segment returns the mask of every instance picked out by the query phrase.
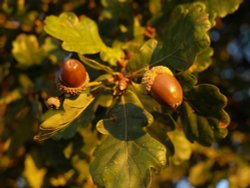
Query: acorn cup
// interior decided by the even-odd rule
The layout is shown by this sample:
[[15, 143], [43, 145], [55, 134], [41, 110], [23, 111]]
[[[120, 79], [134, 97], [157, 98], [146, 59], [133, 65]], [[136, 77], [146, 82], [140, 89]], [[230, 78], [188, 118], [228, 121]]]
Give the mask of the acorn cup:
[[175, 109], [182, 103], [183, 99], [183, 93], [182, 88], [178, 81], [174, 76], [170, 69], [166, 67], [162, 66], [156, 66], [149, 70], [144, 73], [142, 80], [142, 84], [144, 88], [147, 92], [148, 93], [158, 101], [163, 103], [174, 109]]
[[77, 95], [84, 91], [89, 81], [89, 77], [87, 72], [85, 68], [82, 63], [75, 59], [69, 59], [65, 61], [64, 61], [59, 71], [57, 72], [56, 77], [56, 83], [59, 90], [66, 94]]

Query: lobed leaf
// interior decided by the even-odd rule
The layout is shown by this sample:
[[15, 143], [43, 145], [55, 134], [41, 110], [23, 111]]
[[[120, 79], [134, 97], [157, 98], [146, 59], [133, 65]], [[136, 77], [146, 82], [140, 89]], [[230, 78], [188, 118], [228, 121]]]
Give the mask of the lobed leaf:
[[62, 13], [59, 17], [55, 16], [50, 16], [46, 17], [44, 29], [46, 32], [54, 37], [63, 41], [62, 46], [65, 50], [70, 51], [78, 52], [82, 54], [94, 54], [99, 52], [106, 47], [99, 35], [97, 26], [94, 21], [87, 17], [83, 17], [80, 21], [75, 14], [70, 12], [65, 12], [67, 13]]
[[157, 45], [157, 41], [154, 39], [149, 39], [151, 40], [146, 41], [139, 50], [129, 61], [127, 67], [126, 67], [128, 71], [132, 72], [133, 71], [142, 70], [148, 66], [149, 64], [154, 50]]
[[183, 92], [185, 93], [192, 89], [194, 86], [195, 85], [196, 85], [198, 81], [196, 75], [193, 74], [188, 71], [185, 71], [180, 74], [177, 74], [176, 77], [180, 83], [182, 87]]
[[59, 110], [50, 110], [46, 113], [44, 114], [42, 118], [42, 122], [40, 125], [40, 130], [38, 134], [34, 137], [35, 140], [40, 141], [47, 139], [60, 131], [68, 127], [70, 123], [72, 123], [86, 108], [90, 105], [94, 98], [93, 97], [83, 93], [79, 95], [76, 99], [65, 99], [64, 103], [63, 104], [63, 109]]
[[239, 7], [239, 5], [244, 1], [242, 0], [228, 0], [226, 1], [222, 0], [201, 0], [206, 4], [210, 19], [211, 22], [214, 27], [215, 23], [215, 19], [216, 17], [220, 17], [222, 18], [231, 13], [235, 12]]
[[18, 66], [21, 68], [28, 68], [29, 66], [41, 64], [44, 59], [46, 56], [46, 54], [43, 48], [40, 47], [37, 39], [35, 35], [32, 35], [20, 34], [12, 44], [13, 45], [12, 52], [12, 53], [14, 57], [18, 62]]
[[95, 158], [90, 167], [90, 170], [95, 183], [100, 186], [104, 186], [108, 188], [114, 187], [121, 188], [148, 187], [151, 177], [152, 169], [159, 171], [166, 163], [166, 148], [159, 142], [145, 132], [143, 128], [152, 122], [149, 118], [149, 114], [146, 114], [145, 110], [142, 109], [141, 104], [137, 96], [133, 92], [129, 91], [121, 98], [121, 101], [110, 110], [108, 114], [109, 118], [99, 121], [96, 128], [102, 133], [109, 136], [96, 150], [94, 154]]
[[194, 62], [192, 66], [190, 68], [189, 66], [189, 71], [192, 72], [197, 73], [201, 72], [205, 70], [211, 65], [212, 61], [211, 57], [213, 54], [214, 53], [213, 48], [209, 47], [210, 48], [204, 49], [199, 55], [198, 53], [197, 57]]
[[209, 47], [210, 43], [210, 39], [207, 32], [211, 27], [206, 8], [205, 4], [198, 2], [195, 3], [178, 5], [173, 11], [171, 15], [170, 20], [166, 25], [163, 33], [160, 37], [163, 42], [159, 44], [154, 53], [151, 62], [152, 65], [159, 63], [168, 67], [174, 70], [185, 70], [189, 68], [194, 62], [198, 54], [205, 49]]
[[104, 61], [108, 61], [112, 65], [116, 65], [116, 61], [120, 60], [125, 54], [119, 49], [113, 49], [106, 46], [99, 35], [97, 26], [95, 22], [89, 18], [85, 16], [79, 20], [77, 16], [73, 13], [69, 12], [64, 12], [59, 17], [55, 16], [50, 16], [46, 17], [44, 29], [46, 32], [54, 37], [63, 41], [62, 46], [64, 50], [72, 52], [76, 52], [80, 54], [95, 54], [101, 52], [101, 57]]
[[219, 89], [215, 86], [207, 84], [202, 84], [194, 87], [187, 93], [186, 93], [189, 103], [185, 102], [181, 105], [181, 112], [180, 117], [185, 134], [190, 141], [194, 141], [195, 140], [201, 144], [206, 145], [210, 145], [217, 139], [224, 138], [227, 134], [227, 130], [226, 128], [230, 121], [229, 115], [225, 112], [224, 108], [227, 102], [226, 97], [220, 93]]

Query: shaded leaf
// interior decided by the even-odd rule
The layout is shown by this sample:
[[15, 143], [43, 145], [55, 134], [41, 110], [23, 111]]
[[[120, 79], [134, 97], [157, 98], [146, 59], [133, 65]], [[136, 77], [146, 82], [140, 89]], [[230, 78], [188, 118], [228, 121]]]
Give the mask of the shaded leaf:
[[226, 96], [223, 95], [216, 86], [208, 84], [201, 84], [199, 85], [194, 87], [187, 95], [189, 101], [192, 105], [195, 110], [196, 111], [201, 114], [208, 117], [214, 117], [225, 124], [225, 126], [229, 124], [230, 119], [228, 115], [223, 109], [226, 105], [227, 104], [227, 100]]
[[211, 65], [212, 61], [211, 57], [213, 54], [214, 53], [212, 48], [208, 47], [210, 48], [208, 48], [204, 50], [198, 55], [193, 64], [190, 68], [189, 66], [189, 71], [192, 72], [197, 73], [201, 72], [205, 70]]
[[141, 84], [132, 83], [132, 84], [128, 86], [128, 89], [135, 93], [138, 97], [143, 106], [148, 112], [159, 111], [161, 110], [161, 105], [152, 97], [145, 91], [144, 90]]
[[176, 77], [177, 79], [180, 83], [182, 87], [183, 92], [185, 93], [192, 89], [194, 85], [196, 85], [198, 81], [196, 76], [188, 71], [184, 71], [180, 74], [177, 74]]
[[210, 44], [210, 39], [207, 33], [211, 26], [206, 9], [205, 4], [198, 2], [189, 4], [179, 5], [174, 9], [171, 15], [169, 23], [166, 24], [165, 29], [161, 37], [163, 43], [159, 43], [159, 44], [154, 53], [151, 62], [151, 64], [159, 63], [168, 67], [174, 70], [185, 70], [189, 68], [194, 62], [197, 55], [203, 50], [207, 48]]
[[[225, 128], [226, 127], [220, 127], [221, 125], [220, 121], [214, 117], [208, 117], [201, 115], [197, 112], [196, 113], [188, 103], [184, 102], [181, 106], [181, 112], [180, 116], [183, 129], [186, 136], [190, 141], [196, 141], [203, 145], [209, 146], [210, 145], [216, 140], [214, 139], [223, 138], [226, 136], [227, 132]], [[223, 129], [225, 130], [224, 134], [219, 134]]]
[[146, 133], [143, 128], [149, 124], [148, 116], [144, 110], [140, 107], [141, 103], [133, 92], [127, 91], [126, 95], [121, 97], [121, 101], [110, 110], [108, 116], [110, 118], [99, 121], [97, 125], [98, 130], [102, 133], [109, 136], [96, 150], [94, 154], [96, 158], [95, 158], [90, 167], [91, 173], [95, 183], [100, 186], [123, 188], [146, 187], [150, 184], [151, 168], [158, 171], [166, 164], [166, 148], [159, 142]]
[[[138, 138], [144, 135], [145, 133], [143, 129], [144, 126], [149, 125], [152, 123], [153, 119], [151, 115], [143, 109], [139, 100], [135, 94], [131, 92], [128, 91], [125, 97], [124, 101], [121, 102], [121, 104], [116, 105], [110, 110], [109, 115], [109, 119], [105, 119], [98, 122], [97, 127], [98, 130], [104, 134], [107, 131], [114, 137], [121, 140], [133, 140]], [[104, 127], [105, 124], [105, 129]]]
[[70, 54], [61, 49], [61, 46], [60, 41], [51, 37], [46, 37], [44, 41], [44, 43], [41, 47], [46, 53], [48, 58], [53, 62], [57, 63], [59, 62], [63, 62], [68, 55]]
[[131, 72], [134, 71], [140, 70], [146, 68], [148, 64], [149, 65], [151, 58], [152, 55], [155, 48], [157, 44], [157, 41], [155, 39], [151, 39], [151, 40], [146, 41], [135, 55], [130, 59], [126, 68], [127, 68], [127, 70]]
[[151, 171], [150, 173], [151, 168], [152, 168], [158, 171], [166, 164], [166, 150], [163, 145], [162, 145], [146, 133], [145, 135], [135, 140], [127, 141], [122, 141], [110, 136], [106, 141], [96, 149], [95, 154], [96, 158], [92, 163], [90, 167], [91, 173], [96, 184], [108, 188], [114, 188], [112, 187], [123, 188], [148, 187], [150, 181]]
[[154, 138], [160, 142], [166, 147], [168, 152], [167, 155], [170, 156], [174, 154], [174, 147], [172, 142], [167, 134], [167, 132], [175, 129], [176, 125], [176, 123], [170, 114], [164, 114], [157, 112], [156, 112], [152, 115], [154, 115], [154, 121], [152, 125], [147, 127], [146, 126], [146, 131]]

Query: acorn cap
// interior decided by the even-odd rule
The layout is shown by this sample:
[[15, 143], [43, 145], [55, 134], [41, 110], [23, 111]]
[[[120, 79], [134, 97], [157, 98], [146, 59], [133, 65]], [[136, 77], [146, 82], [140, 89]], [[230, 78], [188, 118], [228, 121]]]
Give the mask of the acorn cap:
[[155, 78], [157, 75], [166, 73], [172, 75], [170, 76], [174, 76], [172, 72], [169, 68], [162, 66], [156, 66], [151, 69], [146, 71], [143, 76], [141, 83], [142, 84], [144, 89], [148, 92], [152, 91], [151, 90], [151, 88], [154, 82]]

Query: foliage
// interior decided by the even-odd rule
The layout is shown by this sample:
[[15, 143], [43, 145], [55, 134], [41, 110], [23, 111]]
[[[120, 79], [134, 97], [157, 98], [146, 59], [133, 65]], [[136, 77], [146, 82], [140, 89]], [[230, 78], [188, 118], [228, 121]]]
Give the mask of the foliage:
[[[29, 1], [7, 1], [1, 2], [0, 23], [4, 31], [0, 36], [0, 52], [1, 56], [0, 77], [1, 86], [0, 111], [0, 181], [7, 187], [16, 187], [20, 184], [24, 187], [126, 187], [130, 188], [157, 187], [166, 187], [168, 182], [177, 181], [186, 176], [193, 186], [213, 186], [223, 178], [228, 178], [232, 186], [248, 187], [250, 183], [244, 175], [249, 173], [249, 167], [245, 159], [235, 153], [231, 148], [215, 147], [228, 135], [229, 115], [226, 111], [228, 100], [211, 78], [206, 84], [201, 78], [212, 65], [212, 57], [216, 52], [211, 44], [210, 32], [216, 27], [218, 20], [237, 10], [242, 0], [219, 1], [210, 0], [168, 1], [150, 0], [146, 1], [120, 0], [104, 0], [100, 1], [86, 0], [40, 1], [36, 4]], [[172, 109], [154, 98], [142, 88], [141, 79], [144, 72], [150, 68], [161, 64], [169, 68], [182, 86], [184, 97], [182, 104], [177, 109]], [[55, 74], [63, 61], [70, 58], [76, 58], [85, 65], [91, 80], [86, 89], [79, 95], [73, 96], [59, 92], [55, 84]], [[50, 96], [58, 97], [60, 101], [60, 109], [51, 109], [46, 102]], [[247, 137], [238, 133], [234, 139], [244, 138], [242, 142], [248, 142]], [[230, 172], [235, 172], [241, 177], [238, 178]], [[229, 166], [232, 162], [236, 166]]]

